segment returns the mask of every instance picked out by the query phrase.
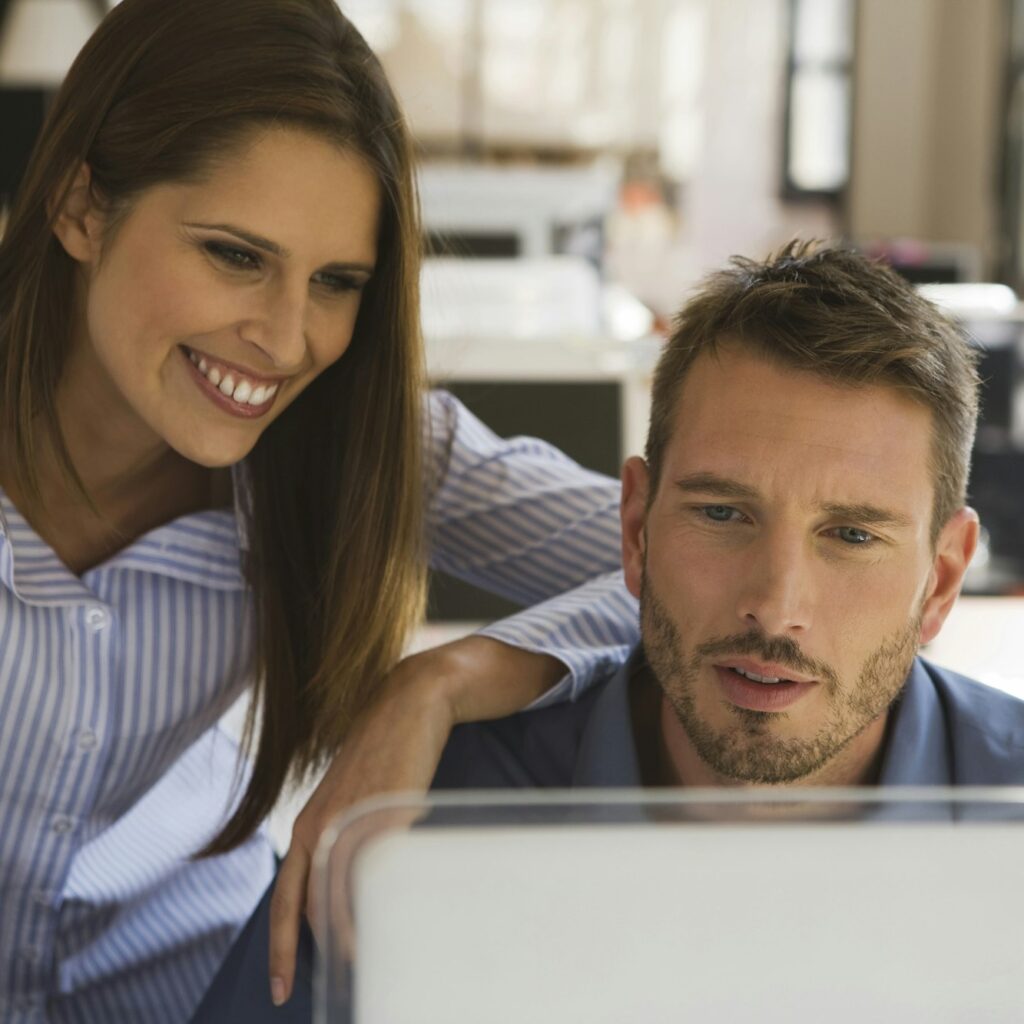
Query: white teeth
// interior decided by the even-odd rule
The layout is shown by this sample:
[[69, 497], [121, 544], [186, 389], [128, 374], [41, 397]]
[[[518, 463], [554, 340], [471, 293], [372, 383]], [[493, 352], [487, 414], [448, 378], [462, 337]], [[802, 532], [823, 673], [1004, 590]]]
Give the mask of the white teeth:
[[733, 667], [733, 671], [742, 676], [758, 683], [773, 684], [783, 681], [779, 678], [760, 676], [752, 672]]
[[264, 404], [276, 394], [279, 385], [256, 385], [251, 381], [240, 377], [237, 382], [232, 372], [222, 372], [218, 367], [209, 365], [206, 359], [190, 352], [189, 357], [209, 381], [224, 394], [240, 404], [247, 404], [251, 406], [259, 406]]

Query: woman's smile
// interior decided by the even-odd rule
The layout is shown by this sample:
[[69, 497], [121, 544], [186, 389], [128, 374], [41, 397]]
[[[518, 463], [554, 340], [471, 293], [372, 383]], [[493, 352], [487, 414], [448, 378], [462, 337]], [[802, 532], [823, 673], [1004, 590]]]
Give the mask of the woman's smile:
[[183, 346], [181, 350], [188, 361], [188, 370], [195, 379], [200, 392], [218, 407], [231, 415], [247, 418], [261, 417], [271, 409], [280, 386], [279, 382], [269, 384], [262, 379], [201, 356]]

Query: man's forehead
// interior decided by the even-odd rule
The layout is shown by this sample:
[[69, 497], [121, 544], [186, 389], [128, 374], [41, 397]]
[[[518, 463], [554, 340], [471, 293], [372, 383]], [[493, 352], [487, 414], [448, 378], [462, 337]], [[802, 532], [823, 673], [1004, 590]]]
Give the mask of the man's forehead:
[[678, 478], [703, 472], [763, 491], [789, 488], [794, 495], [815, 502], [904, 504], [907, 509], [930, 509], [933, 493], [931, 468], [932, 418], [930, 410], [888, 385], [844, 386], [807, 371], [781, 366], [750, 351], [730, 346], [713, 356], [701, 355], [693, 364], [677, 398], [664, 469], [668, 476]]

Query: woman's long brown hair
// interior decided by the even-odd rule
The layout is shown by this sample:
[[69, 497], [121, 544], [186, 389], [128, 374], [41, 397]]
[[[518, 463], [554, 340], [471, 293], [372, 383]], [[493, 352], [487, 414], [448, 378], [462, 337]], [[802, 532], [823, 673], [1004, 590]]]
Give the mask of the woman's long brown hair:
[[376, 57], [331, 0], [124, 0], [104, 20], [78, 57], [52, 105], [0, 242], [0, 432], [10, 439], [14, 478], [30, 502], [39, 498], [35, 461], [45, 446], [56, 450], [69, 483], [86, 496], [61, 437], [54, 397], [71, 337], [74, 265], [52, 235], [53, 215], [81, 162], [89, 163], [96, 196], [116, 220], [143, 191], [159, 183], [195, 180], [257, 128], [278, 126], [308, 129], [362, 156], [378, 176], [382, 198], [377, 266], [364, 292], [350, 348], [263, 432], [244, 465], [251, 489], [243, 567], [252, 592], [256, 630], [255, 696], [244, 740], [254, 757], [251, 779], [231, 818], [202, 853], [224, 852], [244, 842], [270, 810], [290, 775], [312, 770], [336, 750], [353, 718], [395, 661], [423, 603], [421, 430], [422, 358], [418, 307], [419, 237], [410, 144], [401, 112]]

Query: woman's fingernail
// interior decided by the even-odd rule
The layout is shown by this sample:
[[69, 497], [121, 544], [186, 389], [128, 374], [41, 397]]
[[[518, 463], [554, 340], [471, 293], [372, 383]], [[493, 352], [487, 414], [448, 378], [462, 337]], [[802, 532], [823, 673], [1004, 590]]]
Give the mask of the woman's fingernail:
[[275, 1006], [281, 1006], [285, 1001], [285, 984], [282, 978], [277, 977], [271, 978], [271, 989], [272, 1001]]

